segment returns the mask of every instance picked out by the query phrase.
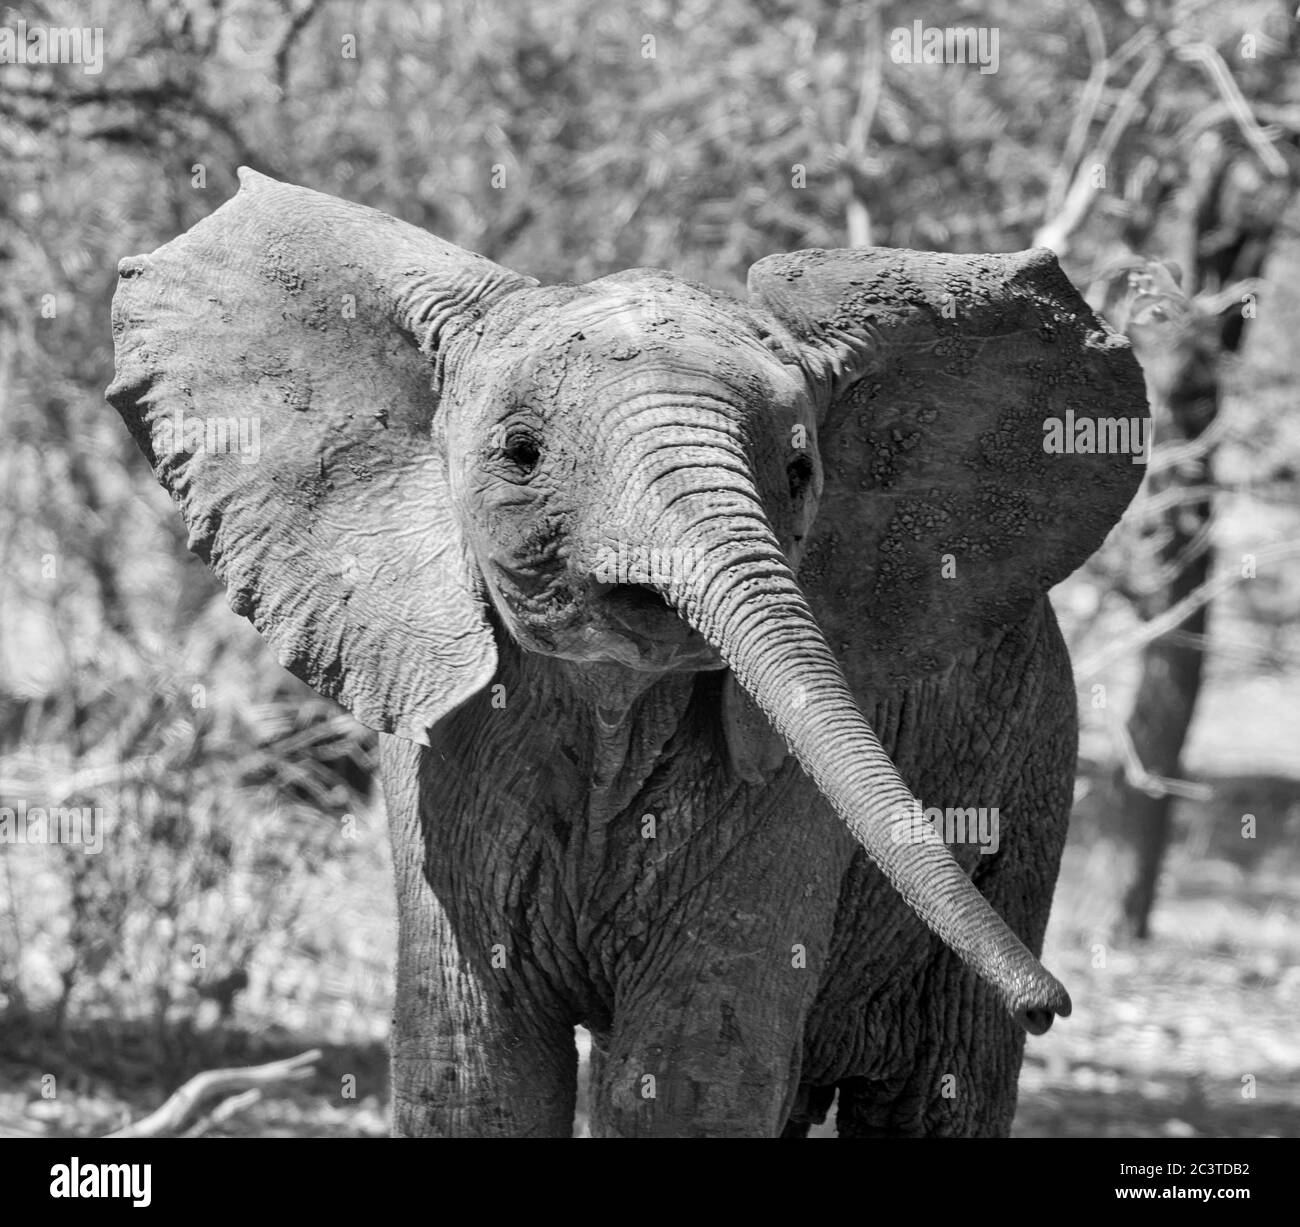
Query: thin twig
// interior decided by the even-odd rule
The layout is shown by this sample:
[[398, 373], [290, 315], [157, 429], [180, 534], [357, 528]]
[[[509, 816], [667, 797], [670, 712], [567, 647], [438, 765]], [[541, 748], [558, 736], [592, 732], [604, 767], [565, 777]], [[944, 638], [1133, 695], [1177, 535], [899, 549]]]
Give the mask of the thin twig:
[[1213, 788], [1209, 785], [1160, 776], [1149, 772], [1141, 761], [1131, 735], [1124, 721], [1114, 717], [1110, 723], [1110, 730], [1120, 752], [1124, 767], [1125, 778], [1129, 785], [1149, 796], [1177, 796], [1193, 800], [1208, 801], [1213, 798]]
[[[1220, 594], [1232, 588], [1244, 578], [1237, 570], [1228, 569], [1209, 580], [1165, 611], [1141, 626], [1128, 636], [1111, 643], [1075, 666], [1076, 679], [1093, 678], [1116, 660], [1133, 653], [1181, 624], [1196, 609], [1208, 603]], [[1284, 542], [1272, 547], [1265, 547], [1255, 552], [1256, 562], [1269, 562], [1300, 554], [1300, 542]]]

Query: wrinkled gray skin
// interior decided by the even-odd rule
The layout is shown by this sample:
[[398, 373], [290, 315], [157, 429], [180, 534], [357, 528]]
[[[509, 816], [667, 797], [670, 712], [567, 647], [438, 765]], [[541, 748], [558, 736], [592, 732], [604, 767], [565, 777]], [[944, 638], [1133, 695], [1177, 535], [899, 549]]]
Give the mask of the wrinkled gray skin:
[[[1004, 1134], [1010, 1126], [1024, 1035], [1069, 1012], [1069, 996], [1037, 961], [1066, 826], [1075, 750], [1075, 702], [1068, 659], [1044, 593], [1101, 543], [1142, 473], [1127, 456], [1045, 453], [1045, 420], [1145, 414], [1141, 377], [1125, 346], [1093, 318], [1046, 252], [973, 258], [876, 249], [772, 256], [751, 270], [749, 306], [662, 273], [640, 269], [580, 286], [544, 287], [372, 211], [243, 172], [240, 195], [154, 255], [124, 261], [114, 315], [119, 371], [109, 394], [180, 506], [192, 541], [289, 668], [380, 731], [400, 902], [399, 969], [392, 1046], [395, 1132], [408, 1135], [568, 1136], [573, 1121], [576, 1022], [593, 1031], [592, 1128], [597, 1135], [800, 1136], [838, 1089], [841, 1135]], [[930, 807], [997, 808], [998, 851], [944, 843], [910, 818], [914, 795]], [[170, 425], [257, 419], [262, 455], [253, 463]]]

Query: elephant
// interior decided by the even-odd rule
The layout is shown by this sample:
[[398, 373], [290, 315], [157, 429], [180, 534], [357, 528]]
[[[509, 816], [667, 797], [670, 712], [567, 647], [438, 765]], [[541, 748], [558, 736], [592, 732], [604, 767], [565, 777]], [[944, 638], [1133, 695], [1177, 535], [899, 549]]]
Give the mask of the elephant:
[[[107, 393], [178, 506], [197, 552], [290, 671], [377, 731], [398, 898], [398, 951], [390, 1051], [396, 1136], [572, 1136], [576, 1090], [575, 1026], [591, 1031], [590, 1120], [594, 1136], [805, 1136], [835, 1102], [840, 1137], [1006, 1135], [1026, 1038], [1071, 1012], [1067, 990], [1038, 962], [1073, 794], [1077, 708], [1070, 662], [1046, 593], [1097, 549], [1134, 494], [1142, 469], [1102, 441], [1106, 421], [1146, 416], [1143, 376], [1125, 341], [1092, 314], [1048, 250], [973, 256], [870, 247], [767, 255], [749, 270], [747, 302], [660, 270], [631, 269], [582, 284], [543, 285], [385, 214], [242, 169], [237, 195], [155, 253], [122, 260], [113, 311], [117, 371]], [[1079, 446], [1046, 446], [1064, 426]]]

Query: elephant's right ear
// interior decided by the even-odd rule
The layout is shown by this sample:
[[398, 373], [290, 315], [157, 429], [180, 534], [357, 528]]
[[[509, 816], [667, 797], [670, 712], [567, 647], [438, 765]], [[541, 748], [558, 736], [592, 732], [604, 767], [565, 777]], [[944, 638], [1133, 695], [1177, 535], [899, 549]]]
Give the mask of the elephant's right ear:
[[432, 724], [491, 680], [497, 653], [479, 593], [477, 574], [454, 523], [436, 428], [438, 377], [449, 348], [474, 343], [475, 323], [498, 299], [535, 283], [381, 213], [240, 169], [241, 192], [207, 219], [151, 255], [123, 260], [113, 311], [117, 377], [107, 392], [187, 520], [190, 544], [227, 586], [230, 603], [276, 647], [281, 663], [371, 727], [425, 744]]

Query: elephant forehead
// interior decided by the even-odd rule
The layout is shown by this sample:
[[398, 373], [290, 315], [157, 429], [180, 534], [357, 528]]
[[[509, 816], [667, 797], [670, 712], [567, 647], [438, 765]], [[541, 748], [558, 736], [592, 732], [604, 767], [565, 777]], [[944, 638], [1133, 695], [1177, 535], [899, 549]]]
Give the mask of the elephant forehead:
[[699, 394], [741, 404], [794, 404], [803, 385], [764, 345], [742, 307], [663, 274], [638, 277], [622, 274], [581, 288], [578, 292], [532, 313], [513, 330], [516, 389], [536, 398], [572, 400], [586, 392], [601, 394], [617, 388], [619, 396]]

